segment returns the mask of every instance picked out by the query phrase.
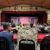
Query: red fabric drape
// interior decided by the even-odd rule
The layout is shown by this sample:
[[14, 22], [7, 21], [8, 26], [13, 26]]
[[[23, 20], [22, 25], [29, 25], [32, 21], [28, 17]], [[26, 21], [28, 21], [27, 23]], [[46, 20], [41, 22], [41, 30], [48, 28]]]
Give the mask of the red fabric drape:
[[[40, 11], [24, 11], [26, 12], [22, 11], [23, 12], [19, 11], [20, 12], [14, 11], [3, 11], [1, 15], [1, 22], [4, 22], [10, 20], [9, 17], [8, 19], [6, 18], [7, 16], [4, 15], [9, 14], [34, 14], [32, 15], [36, 14], [40, 14], [38, 13], [42, 14], [40, 13], [44, 14], [43, 19], [43, 23], [47, 23], [47, 16], [46, 12]], [[42, 18], [42, 17], [41, 16], [41, 18]]]
[[47, 15], [46, 13], [43, 17], [43, 23], [47, 23]]

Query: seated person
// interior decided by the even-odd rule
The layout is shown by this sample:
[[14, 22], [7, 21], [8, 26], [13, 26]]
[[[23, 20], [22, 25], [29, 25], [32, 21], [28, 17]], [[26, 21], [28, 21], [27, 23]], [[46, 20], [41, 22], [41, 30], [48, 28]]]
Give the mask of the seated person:
[[18, 30], [14, 29], [13, 32], [13, 40], [15, 44], [17, 44], [18, 34]]

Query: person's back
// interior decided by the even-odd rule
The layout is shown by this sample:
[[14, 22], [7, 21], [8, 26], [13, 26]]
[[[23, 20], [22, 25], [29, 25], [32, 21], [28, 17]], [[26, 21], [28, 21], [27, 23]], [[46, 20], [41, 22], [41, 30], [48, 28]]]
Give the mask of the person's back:
[[14, 50], [13, 38], [13, 33], [11, 33], [11, 24], [9, 23], [4, 23], [3, 25], [4, 31], [0, 32], [0, 37], [4, 37], [7, 38], [10, 44], [10, 46], [9, 44], [10, 50]]
[[[8, 44], [10, 48], [10, 50], [14, 50], [14, 45], [13, 45], [13, 41], [12, 41], [14, 39], [12, 38], [12, 33], [6, 31], [0, 32], [0, 37], [3, 37], [6, 38], [9, 41], [9, 44]], [[10, 45], [9, 44], [10, 44]]]

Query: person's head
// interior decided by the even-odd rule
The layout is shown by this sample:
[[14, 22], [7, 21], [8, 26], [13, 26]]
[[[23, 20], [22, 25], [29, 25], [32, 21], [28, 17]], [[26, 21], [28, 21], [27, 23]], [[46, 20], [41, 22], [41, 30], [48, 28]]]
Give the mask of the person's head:
[[13, 34], [18, 34], [18, 30], [14, 29], [13, 32]]
[[5, 30], [11, 31], [11, 24], [10, 23], [7, 23], [3, 24], [4, 31]]
[[31, 29], [33, 26], [33, 24], [30, 24]]
[[15, 24], [12, 24], [12, 27], [15, 27]]

